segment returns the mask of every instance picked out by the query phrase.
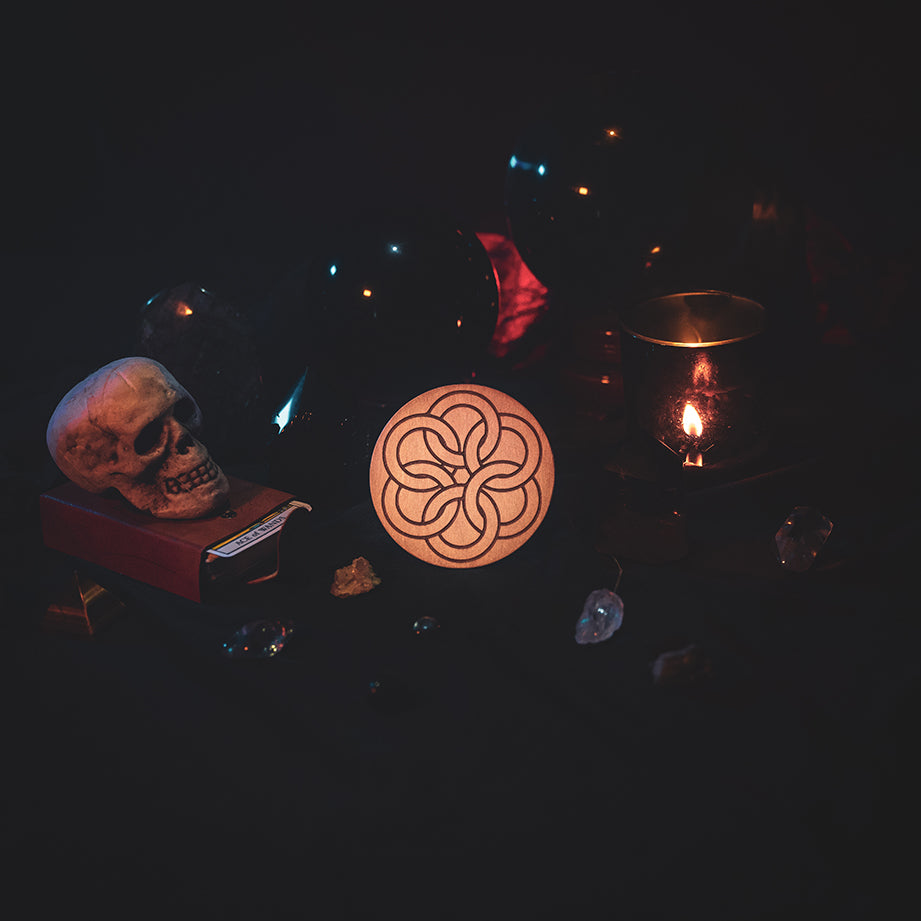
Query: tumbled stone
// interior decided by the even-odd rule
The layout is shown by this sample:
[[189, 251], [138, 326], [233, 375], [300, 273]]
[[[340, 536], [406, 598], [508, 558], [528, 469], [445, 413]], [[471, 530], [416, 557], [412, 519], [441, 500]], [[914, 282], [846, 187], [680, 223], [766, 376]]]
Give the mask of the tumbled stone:
[[823, 514], [813, 507], [797, 506], [788, 516], [775, 535], [776, 558], [785, 569], [797, 572], [804, 572], [810, 568], [832, 531], [833, 523]]
[[330, 593], [337, 597], [350, 597], [368, 592], [381, 583], [380, 579], [375, 573], [368, 560], [363, 557], [357, 557], [349, 564], [336, 570]]
[[711, 669], [710, 659], [699, 646], [693, 644], [681, 649], [664, 652], [658, 656], [651, 666], [652, 675], [654, 683], [661, 686], [693, 684], [709, 676]]

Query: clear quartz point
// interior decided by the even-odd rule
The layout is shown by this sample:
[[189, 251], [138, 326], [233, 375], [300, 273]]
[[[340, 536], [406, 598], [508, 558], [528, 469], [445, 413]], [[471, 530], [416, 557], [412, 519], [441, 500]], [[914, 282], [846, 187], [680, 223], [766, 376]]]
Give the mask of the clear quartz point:
[[824, 515], [813, 507], [797, 506], [788, 516], [774, 536], [778, 562], [787, 570], [802, 572], [809, 569], [831, 533], [834, 524]]
[[621, 627], [623, 619], [623, 602], [619, 595], [609, 589], [604, 588], [593, 591], [587, 598], [576, 625], [575, 639], [578, 644], [592, 644], [607, 640]]
[[226, 657], [234, 659], [255, 658], [269, 658], [280, 652], [294, 631], [294, 625], [291, 621], [275, 620], [258, 620], [246, 624], [234, 633], [230, 640], [223, 644], [223, 652]]

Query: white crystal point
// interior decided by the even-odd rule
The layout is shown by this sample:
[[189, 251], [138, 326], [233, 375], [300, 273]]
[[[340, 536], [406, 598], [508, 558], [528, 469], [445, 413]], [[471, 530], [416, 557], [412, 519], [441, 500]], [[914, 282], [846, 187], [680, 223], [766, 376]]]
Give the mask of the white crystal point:
[[578, 644], [592, 644], [607, 640], [621, 627], [623, 619], [623, 602], [619, 595], [603, 587], [590, 593], [585, 602], [575, 630], [575, 639]]

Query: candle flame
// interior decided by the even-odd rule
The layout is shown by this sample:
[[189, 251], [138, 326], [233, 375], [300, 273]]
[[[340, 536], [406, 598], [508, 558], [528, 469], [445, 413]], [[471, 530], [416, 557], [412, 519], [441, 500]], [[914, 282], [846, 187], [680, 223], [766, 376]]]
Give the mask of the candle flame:
[[686, 403], [683, 414], [682, 425], [685, 434], [694, 437], [701, 437], [703, 430], [703, 426], [701, 418], [697, 411], [691, 403]]

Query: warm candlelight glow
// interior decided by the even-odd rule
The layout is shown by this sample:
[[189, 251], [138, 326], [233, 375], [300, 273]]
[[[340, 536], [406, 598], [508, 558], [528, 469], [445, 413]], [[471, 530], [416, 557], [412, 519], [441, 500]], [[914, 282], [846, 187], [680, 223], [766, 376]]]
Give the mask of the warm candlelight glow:
[[759, 201], [754, 201], [752, 215], [754, 220], [759, 221], [778, 220], [778, 215], [776, 205], [773, 201], [766, 203]]
[[193, 309], [186, 303], [181, 301], [177, 304], [176, 311], [176, 316], [191, 316], [193, 313]]
[[[767, 437], [759, 380], [764, 370], [766, 344], [759, 338], [764, 329], [764, 308], [757, 302], [716, 290], [700, 290], [655, 297], [641, 303], [619, 305], [619, 313], [626, 399], [637, 428], [670, 451], [679, 465], [684, 462], [684, 475], [697, 480], [710, 469], [713, 480], [765, 449]], [[655, 260], [668, 257], [670, 240], [651, 238], [640, 251], [640, 261], [655, 267]], [[688, 467], [705, 468], [699, 473], [686, 471]]]
[[694, 388], [702, 388], [713, 382], [714, 376], [714, 370], [707, 352], [703, 351], [696, 357], [692, 373], [692, 380]]
[[691, 403], [686, 403], [684, 410], [682, 424], [685, 434], [697, 438], [701, 437], [703, 430], [703, 426], [701, 418], [697, 411]]

